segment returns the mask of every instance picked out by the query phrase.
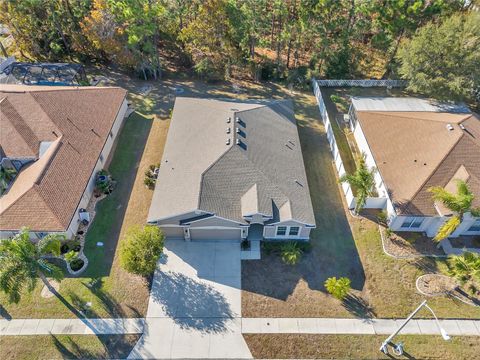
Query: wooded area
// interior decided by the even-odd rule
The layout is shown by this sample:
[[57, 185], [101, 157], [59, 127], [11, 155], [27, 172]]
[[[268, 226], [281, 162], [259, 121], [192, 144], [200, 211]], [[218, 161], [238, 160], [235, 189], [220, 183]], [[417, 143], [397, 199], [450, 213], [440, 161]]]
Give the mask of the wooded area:
[[[399, 72], [402, 57], [409, 59], [408, 40], [415, 36], [416, 31], [431, 22], [433, 27], [454, 16], [460, 16], [459, 25], [464, 24], [464, 16], [478, 16], [478, 1], [450, 0], [205, 0], [1, 0], [0, 23], [6, 24], [13, 34], [19, 52], [27, 59], [58, 61], [92, 61], [111, 62], [131, 71], [137, 72], [141, 77], [158, 78], [165, 67], [167, 54], [177, 66], [208, 80], [213, 80], [239, 76], [261, 79], [285, 79], [292, 83], [302, 84], [312, 76], [327, 78], [398, 78], [401, 74], [412, 76], [406, 66]], [[475, 41], [467, 50], [479, 50], [478, 27], [469, 30]], [[467, 80], [478, 85], [478, 55], [474, 58], [474, 74]]]

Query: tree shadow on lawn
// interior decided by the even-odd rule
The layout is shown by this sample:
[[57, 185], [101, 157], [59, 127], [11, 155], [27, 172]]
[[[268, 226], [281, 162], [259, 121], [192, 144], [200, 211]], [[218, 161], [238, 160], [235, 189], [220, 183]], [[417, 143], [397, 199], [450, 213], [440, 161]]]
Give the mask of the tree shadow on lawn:
[[163, 308], [163, 312], [169, 317], [173, 319], [182, 329], [193, 329], [198, 330], [204, 333], [214, 333], [223, 332], [228, 329], [227, 324], [236, 314], [233, 313], [228, 302], [223, 294], [207, 283], [196, 280], [177, 272], [166, 272], [158, 271], [154, 277], [151, 294], [151, 298]]
[[[138, 171], [138, 165], [143, 154], [153, 121], [154, 120], [138, 113], [133, 113], [125, 122], [117, 143], [109, 169], [112, 176], [117, 182], [116, 188], [109, 196], [97, 204], [96, 215], [87, 233], [85, 241], [85, 254], [89, 260], [89, 265], [81, 277], [94, 277], [109, 276], [118, 243], [121, 230], [127, 207]], [[96, 246], [97, 242], [104, 242], [102, 247]]]
[[122, 359], [127, 358], [133, 348], [141, 335], [97, 335], [96, 337], [101, 343], [103, 347], [103, 351], [96, 351], [82, 347], [70, 336], [60, 336], [51, 334], [52, 340], [55, 347], [59, 351], [63, 358], [72, 359]]
[[370, 319], [376, 317], [376, 313], [370, 305], [366, 300], [354, 294], [349, 294], [343, 299], [342, 304], [346, 310], [356, 317], [361, 318], [365, 318]]
[[325, 133], [308, 121], [303, 121], [299, 127], [299, 132], [310, 191], [313, 205], [317, 228], [311, 232], [311, 238], [312, 250], [304, 255], [299, 263], [294, 266], [289, 266], [282, 263], [280, 256], [273, 254], [266, 256], [262, 253], [262, 260], [256, 261], [243, 261], [242, 266], [242, 289], [251, 292], [282, 300], [286, 300], [291, 295], [301, 279], [307, 282], [309, 289], [325, 292], [324, 283], [327, 278], [334, 276], [338, 278], [344, 276], [349, 278], [353, 289], [362, 290], [365, 282], [365, 274], [342, 202], [338, 181], [334, 173], [334, 168]]

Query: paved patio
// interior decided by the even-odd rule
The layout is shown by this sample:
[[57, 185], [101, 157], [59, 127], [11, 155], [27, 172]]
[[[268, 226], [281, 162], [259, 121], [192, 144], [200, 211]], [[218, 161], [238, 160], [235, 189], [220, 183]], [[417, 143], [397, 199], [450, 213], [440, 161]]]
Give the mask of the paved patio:
[[252, 358], [251, 354], [241, 334], [241, 277], [240, 244], [223, 242], [199, 242], [167, 241], [164, 254], [160, 260], [154, 277], [143, 335], [130, 355], [129, 359], [172, 358]]

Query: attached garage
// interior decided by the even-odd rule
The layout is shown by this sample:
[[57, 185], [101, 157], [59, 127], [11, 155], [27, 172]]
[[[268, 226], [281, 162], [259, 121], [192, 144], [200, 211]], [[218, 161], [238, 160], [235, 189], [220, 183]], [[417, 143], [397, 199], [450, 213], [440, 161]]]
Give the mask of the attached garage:
[[220, 229], [216, 228], [206, 229], [198, 229], [190, 228], [190, 237], [192, 241], [220, 240], [226, 240], [239, 241], [241, 238], [241, 230], [237, 228], [238, 229]]
[[184, 238], [184, 234], [183, 227], [162, 227], [163, 226], [160, 227], [166, 238], [172, 238], [170, 239], [179, 238]]

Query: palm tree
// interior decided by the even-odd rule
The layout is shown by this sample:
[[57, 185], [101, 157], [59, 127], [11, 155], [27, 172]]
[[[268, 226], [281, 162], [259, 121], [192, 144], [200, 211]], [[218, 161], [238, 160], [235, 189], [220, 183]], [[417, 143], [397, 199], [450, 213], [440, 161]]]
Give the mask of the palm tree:
[[451, 257], [448, 261], [450, 273], [463, 284], [469, 281], [480, 281], [480, 254], [475, 254], [471, 252], [466, 252], [460, 256], [455, 256]]
[[440, 186], [432, 187], [427, 190], [433, 194], [432, 198], [436, 201], [443, 202], [444, 206], [451, 210], [455, 215], [446, 221], [444, 223], [439, 229], [433, 240], [439, 241], [444, 239], [451, 235], [456, 230], [463, 220], [465, 213], [469, 212], [476, 217], [480, 217], [480, 208], [473, 208], [472, 206], [475, 196], [470, 190], [467, 183], [462, 180], [457, 180], [457, 193], [455, 194], [451, 193]]
[[0, 240], [0, 289], [9, 296], [9, 301], [17, 303], [20, 301], [22, 290], [26, 287], [29, 292], [34, 290], [39, 277], [52, 293], [57, 294], [56, 290], [51, 285], [46, 276], [58, 281], [62, 280], [64, 276], [63, 271], [58, 267], [48, 262], [46, 258], [48, 255], [59, 256], [60, 252], [61, 240], [65, 238], [63, 235], [47, 235], [35, 245], [30, 239], [29, 229], [24, 227], [16, 236], [11, 239]]
[[340, 182], [347, 182], [350, 186], [356, 190], [356, 200], [355, 213], [358, 214], [362, 210], [365, 205], [367, 198], [372, 195], [374, 191], [375, 181], [374, 176], [376, 171], [377, 170], [373, 167], [369, 169], [366, 163], [366, 156], [363, 152], [362, 155], [358, 158], [357, 163], [357, 168], [353, 174], [346, 174], [340, 177]]

